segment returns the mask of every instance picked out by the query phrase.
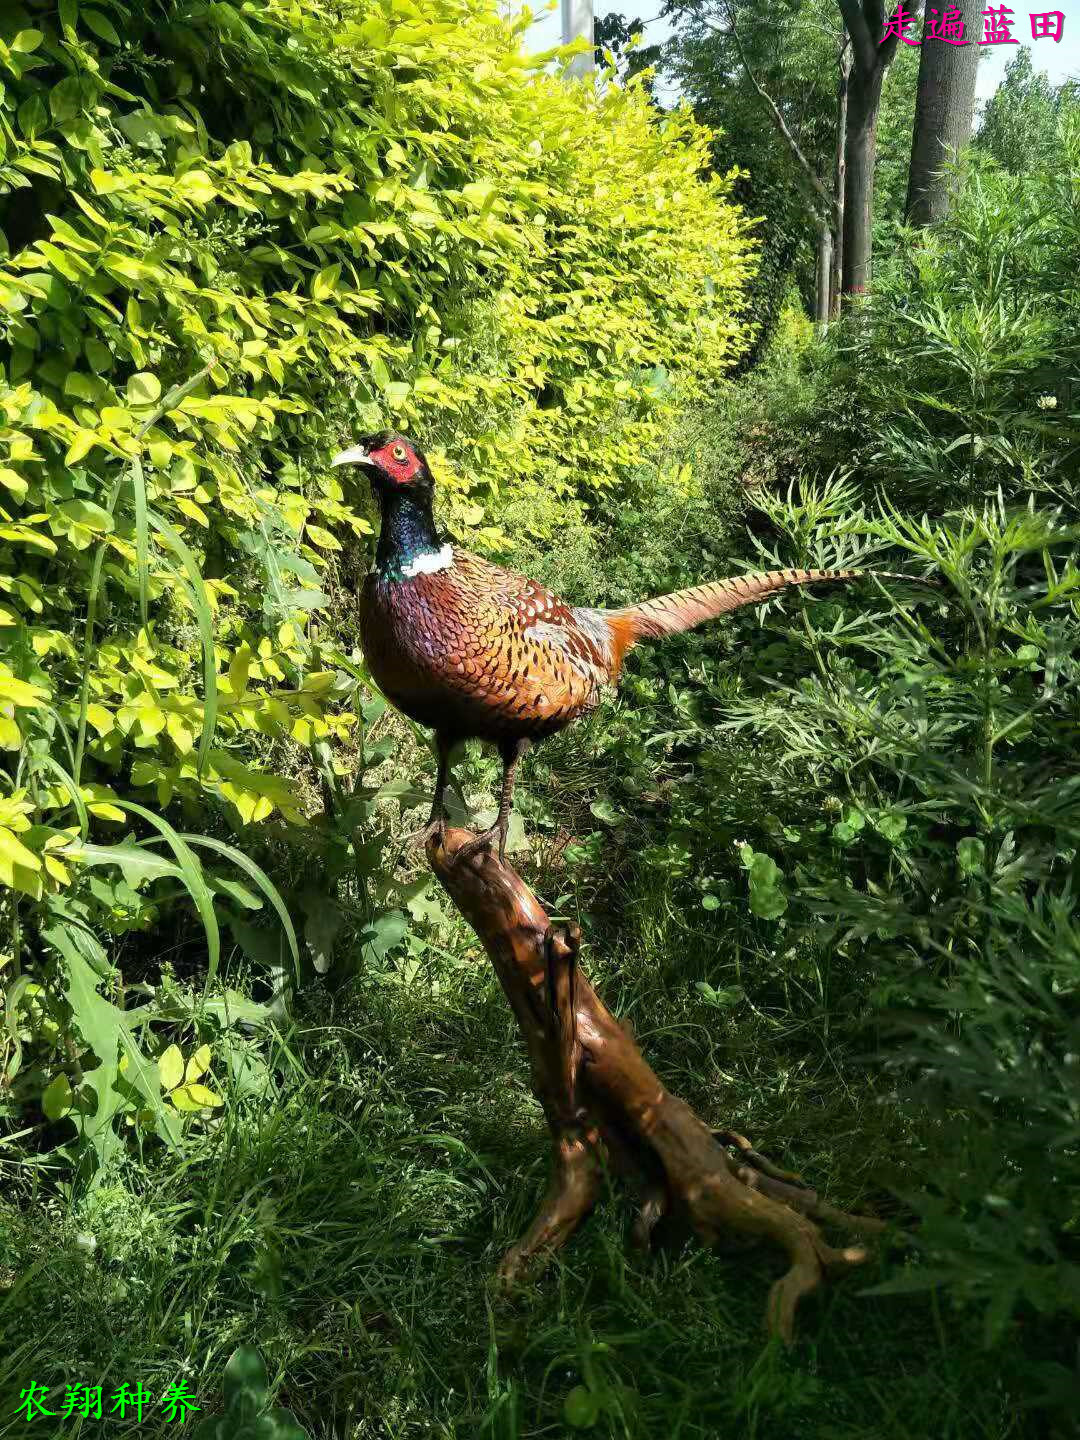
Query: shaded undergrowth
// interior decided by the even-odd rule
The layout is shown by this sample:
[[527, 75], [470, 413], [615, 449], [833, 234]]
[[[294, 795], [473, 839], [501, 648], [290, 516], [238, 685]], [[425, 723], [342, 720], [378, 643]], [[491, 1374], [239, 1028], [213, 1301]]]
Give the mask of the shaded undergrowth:
[[[631, 1200], [614, 1190], [563, 1257], [540, 1281], [507, 1300], [490, 1283], [497, 1257], [528, 1221], [546, 1179], [546, 1139], [507, 1008], [485, 963], [462, 932], [454, 949], [406, 977], [397, 966], [366, 975], [333, 996], [310, 996], [248, 1099], [224, 1079], [225, 1115], [179, 1162], [162, 1157], [120, 1173], [76, 1203], [48, 1196], [50, 1183], [20, 1175], [4, 1202], [0, 1248], [0, 1436], [177, 1435], [159, 1414], [136, 1429], [113, 1420], [14, 1418], [19, 1393], [33, 1381], [53, 1388], [47, 1407], [63, 1410], [64, 1384], [142, 1382], [156, 1395], [181, 1378], [212, 1408], [227, 1355], [241, 1342], [260, 1346], [282, 1403], [294, 1410], [313, 1436], [535, 1436], [567, 1434], [566, 1395], [585, 1384], [601, 1403], [593, 1434], [619, 1436], [763, 1434], [781, 1424], [794, 1436], [996, 1437], [1024, 1433], [1013, 1406], [1021, 1377], [979, 1347], [977, 1329], [932, 1296], [867, 1296], [866, 1289], [904, 1260], [898, 1251], [805, 1309], [796, 1350], [784, 1354], [763, 1335], [764, 1294], [783, 1261], [763, 1250], [680, 1248], [644, 1258], [627, 1248]], [[736, 1125], [843, 1203], [880, 1195], [894, 1175], [898, 1123], [885, 1095], [855, 1076], [829, 1040], [816, 999], [756, 972], [753, 936], [688, 925], [675, 915], [650, 926], [609, 920], [602, 950], [586, 960], [663, 1075], [712, 1119]], [[742, 987], [746, 997], [726, 1010], [707, 1003], [693, 983], [705, 973], [717, 989]]]

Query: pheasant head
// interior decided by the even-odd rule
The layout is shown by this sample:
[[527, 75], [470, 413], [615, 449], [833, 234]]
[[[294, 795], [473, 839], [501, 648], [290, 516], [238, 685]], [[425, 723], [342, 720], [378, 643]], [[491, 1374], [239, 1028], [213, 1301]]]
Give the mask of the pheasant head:
[[383, 491], [427, 491], [430, 495], [434, 488], [434, 481], [424, 453], [407, 437], [387, 431], [383, 431], [363, 438], [356, 444], [338, 453], [331, 462], [331, 466], [362, 465], [368, 470], [372, 488], [377, 494]]
[[381, 516], [381, 529], [376, 554], [376, 570], [385, 579], [398, 580], [450, 564], [450, 550], [439, 539], [433, 516], [434, 480], [423, 451], [405, 436], [387, 431], [365, 437], [358, 443], [338, 453], [331, 462], [332, 466], [357, 465], [365, 467]]

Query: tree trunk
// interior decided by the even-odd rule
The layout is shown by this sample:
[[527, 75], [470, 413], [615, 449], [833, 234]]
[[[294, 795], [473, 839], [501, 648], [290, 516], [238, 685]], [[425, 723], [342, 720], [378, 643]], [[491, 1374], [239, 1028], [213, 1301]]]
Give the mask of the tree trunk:
[[843, 241], [842, 290], [845, 295], [862, 295], [868, 290], [871, 276], [873, 196], [877, 117], [885, 67], [879, 64], [866, 73], [855, 65], [851, 76], [848, 95], [846, 159], [847, 166]]
[[970, 0], [956, 0], [964, 22], [965, 46], [927, 38], [929, 17], [921, 51], [914, 128], [906, 206], [906, 218], [911, 225], [924, 226], [945, 218], [950, 204], [950, 177], [944, 166], [965, 148], [971, 138], [979, 51], [977, 42], [982, 8]]
[[819, 334], [825, 334], [828, 328], [831, 311], [832, 267], [833, 235], [827, 224], [822, 223], [818, 235], [816, 285], [815, 296], [815, 321]]
[[576, 925], [553, 927], [537, 898], [519, 876], [488, 850], [459, 860], [458, 853], [474, 836], [454, 828], [428, 841], [427, 856], [443, 887], [482, 940], [517, 1021], [530, 1059], [532, 1089], [544, 1110], [552, 1143], [552, 1173], [547, 1193], [530, 1228], [505, 1256], [498, 1272], [505, 1286], [521, 1282], [532, 1265], [562, 1246], [600, 1198], [606, 1174], [614, 1172], [634, 1182], [642, 1193], [634, 1240], [646, 1246], [658, 1221], [668, 1214], [684, 1219], [706, 1244], [731, 1231], [771, 1242], [786, 1251], [791, 1265], [771, 1289], [767, 1317], [772, 1331], [786, 1341], [792, 1340], [795, 1306], [829, 1274], [839, 1273], [867, 1259], [864, 1247], [832, 1248], [823, 1238], [818, 1223], [874, 1235], [884, 1228], [880, 1219], [846, 1214], [829, 1205], [795, 1175], [777, 1168], [736, 1131], [712, 1131], [685, 1103], [670, 1093], [647, 1064], [629, 1029], [610, 1013], [576, 965], [580, 938]]
[[834, 170], [834, 192], [836, 212], [836, 228], [833, 247], [830, 307], [830, 319], [838, 319], [840, 314], [842, 279], [844, 215], [846, 199], [846, 156], [848, 93], [852, 60], [850, 46], [845, 36], [839, 58], [839, 72], [837, 100], [836, 147]]
[[846, 177], [843, 233], [842, 288], [843, 295], [863, 295], [869, 287], [872, 245], [872, 220], [877, 117], [885, 72], [894, 57], [901, 34], [895, 15], [886, 23], [884, 0], [837, 0], [851, 44], [852, 64], [847, 87], [846, 146]]

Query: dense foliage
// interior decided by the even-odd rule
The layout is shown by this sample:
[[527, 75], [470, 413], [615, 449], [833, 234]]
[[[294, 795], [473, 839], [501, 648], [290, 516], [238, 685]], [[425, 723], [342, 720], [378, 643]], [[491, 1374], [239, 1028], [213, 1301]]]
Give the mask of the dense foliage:
[[[819, 1019], [838, 1044], [878, 1057], [879, 1104], [890, 1108], [898, 1131], [893, 1157], [877, 1169], [913, 1219], [923, 1263], [896, 1272], [878, 1293], [944, 1289], [953, 1305], [979, 1314], [984, 1344], [1012, 1346], [1027, 1332], [1038, 1357], [1031, 1403], [1076, 1406], [1069, 1335], [1080, 1313], [1080, 1179], [1079, 954], [1075, 926], [1078, 561], [1075, 470], [1080, 134], [1068, 129], [1052, 163], [1018, 181], [993, 165], [976, 165], [947, 224], [909, 240], [895, 255], [867, 310], [823, 347], [811, 340], [772, 358], [746, 389], [758, 440], [743, 440], [737, 464], [764, 470], [757, 563], [832, 565], [864, 561], [938, 579], [941, 593], [898, 588], [790, 606], [793, 618], [769, 617], [738, 670], [703, 667], [675, 713], [686, 759], [707, 781], [670, 795], [667, 852], [675, 906], [729, 904], [741, 894], [772, 940], [773, 972], [819, 995]], [[707, 997], [724, 1007], [739, 998], [710, 982]], [[733, 735], [750, 747], [732, 762]]]
[[345, 493], [326, 467], [339, 442], [389, 421], [423, 436], [440, 458], [450, 531], [488, 549], [504, 543], [493, 520], [502, 496], [542, 493], [549, 526], [618, 480], [663, 434], [675, 403], [707, 397], [746, 344], [736, 313], [751, 246], [723, 179], [703, 177], [707, 138], [683, 112], [661, 119], [634, 85], [596, 99], [521, 56], [517, 33], [477, 0], [384, 3], [83, 5], [66, 1], [5, 13], [0, 41], [6, 237], [0, 279], [4, 310], [3, 547], [1, 879], [6, 889], [8, 1017], [5, 1071], [16, 1107], [44, 1096], [50, 1118], [71, 1114], [102, 1160], [116, 1142], [116, 1116], [141, 1108], [161, 1139], [176, 1142], [178, 1112], [218, 1103], [196, 1064], [174, 1078], [148, 1058], [154, 1002], [127, 1016], [110, 938], [156, 924], [172, 905], [196, 904], [215, 975], [221, 920], [262, 959], [279, 947], [251, 929], [248, 912], [272, 903], [300, 960], [283, 901], [251, 857], [259, 825], [281, 843], [314, 820], [319, 894], [287, 897], [323, 970], [334, 940], [324, 901], [345, 871], [367, 951], [395, 943], [406, 927], [401, 893], [381, 883], [383, 831], [374, 820], [375, 791], [364, 780], [393, 742], [364, 750], [364, 726], [382, 706], [363, 686], [342, 607], [370, 529], [361, 494]]
[[[226, 3], [27, 0], [0, 19], [1, 355], [0, 694], [0, 951], [0, 1435], [121, 1433], [116, 1417], [18, 1418], [31, 1384], [55, 1417], [77, 1383], [146, 1383], [155, 1399], [139, 1434], [470, 1437], [791, 1435], [956, 1440], [1075, 1435], [1080, 1203], [1076, 742], [1080, 590], [1076, 521], [1080, 147], [1072, 102], [1016, 62], [985, 119], [951, 218], [917, 236], [898, 227], [914, 65], [903, 49], [885, 84], [874, 297], [820, 340], [789, 281], [806, 279], [805, 214], [797, 179], [742, 80], [706, 95], [707, 46], [683, 56], [720, 138], [654, 106], [640, 83], [588, 90], [558, 81], [482, 0]], [[507, 1299], [489, 1283], [497, 1256], [529, 1220], [546, 1175], [543, 1136], [511, 1014], [468, 929], [437, 900], [401, 843], [426, 782], [423, 743], [365, 684], [352, 602], [374, 516], [325, 466], [338, 443], [385, 420], [413, 430], [434, 453], [449, 530], [585, 603], [619, 604], [749, 565], [868, 563], [912, 578], [798, 595], [632, 656], [618, 698], [528, 756], [518, 794], [517, 864], [587, 936], [586, 966], [661, 1072], [712, 1124], [738, 1127], [837, 1201], [897, 1221], [865, 1272], [807, 1307], [797, 1349], [781, 1354], [759, 1331], [769, 1252], [627, 1251], [628, 1209], [606, 1198], [549, 1277]], [[830, 156], [833, 6], [787, 5], [752, 39], [769, 82], [822, 166]], [[494, 763], [470, 756], [457, 771], [480, 820]], [[182, 1379], [201, 1404], [184, 1431], [155, 1402]], [[735, 386], [723, 379], [748, 354], [754, 326], [772, 343]], [[775, 42], [801, 16], [806, 54], [788, 61]], [[707, 179], [709, 156], [751, 175]]]

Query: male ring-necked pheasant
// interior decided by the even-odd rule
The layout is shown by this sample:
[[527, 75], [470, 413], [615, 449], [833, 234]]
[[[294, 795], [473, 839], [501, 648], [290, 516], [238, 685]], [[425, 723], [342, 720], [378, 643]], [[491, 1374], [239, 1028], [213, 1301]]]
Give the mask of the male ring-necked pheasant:
[[854, 570], [789, 570], [750, 574], [707, 583], [615, 611], [570, 606], [538, 583], [457, 548], [439, 537], [433, 517], [434, 481], [423, 452], [404, 436], [381, 432], [334, 456], [332, 465], [359, 464], [367, 468], [382, 517], [374, 568], [365, 579], [361, 608], [361, 642], [372, 677], [397, 709], [436, 732], [439, 761], [430, 828], [443, 826], [450, 751], [457, 742], [474, 737], [497, 744], [504, 765], [497, 823], [456, 853], [459, 860], [498, 839], [500, 860], [504, 855], [516, 764], [530, 741], [556, 733], [596, 705], [604, 686], [616, 684], [625, 654], [637, 641], [686, 631], [731, 610], [760, 601], [788, 586], [852, 580], [866, 573]]

